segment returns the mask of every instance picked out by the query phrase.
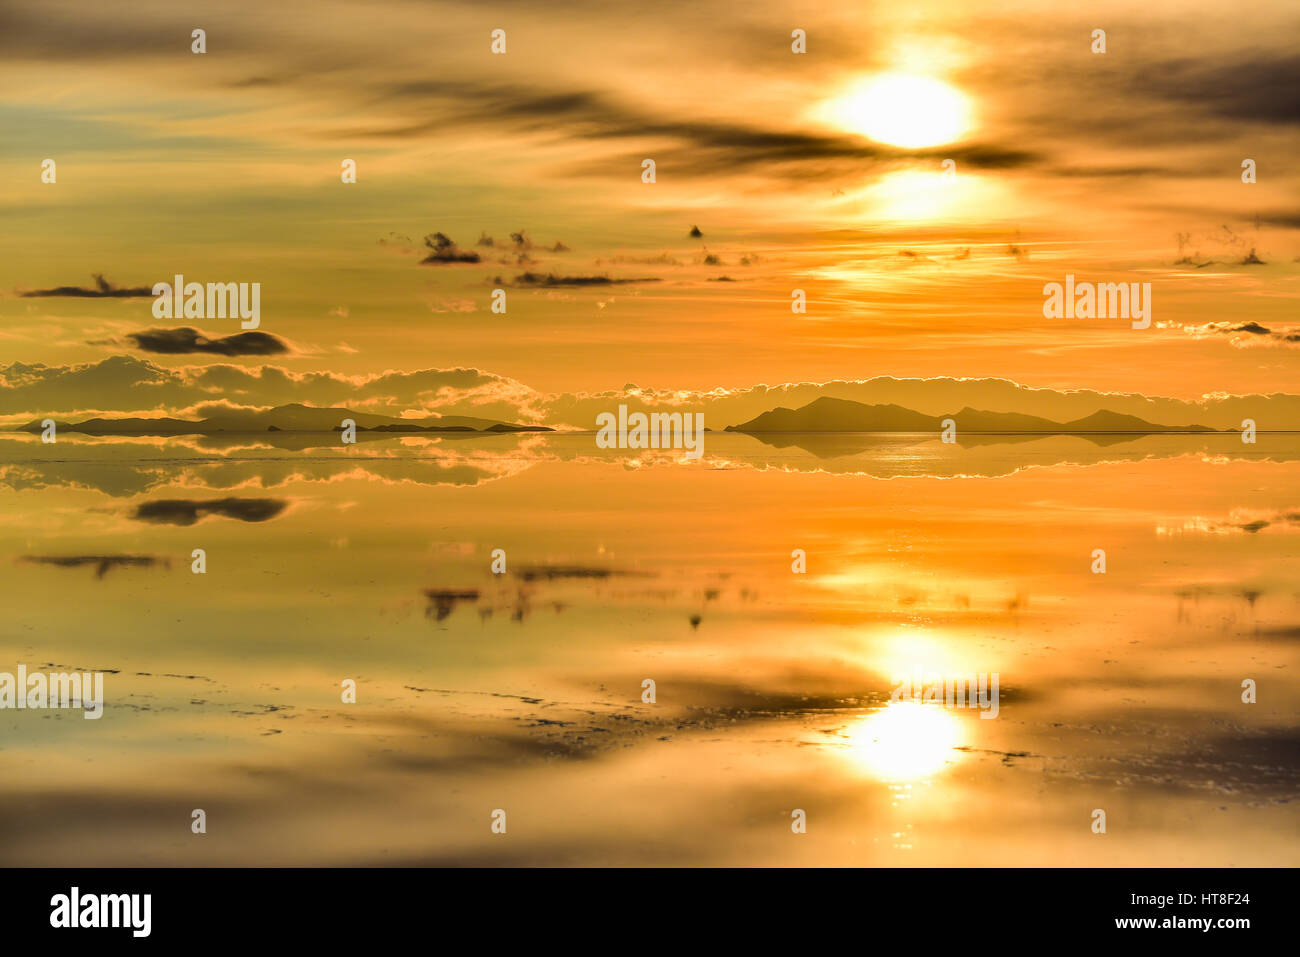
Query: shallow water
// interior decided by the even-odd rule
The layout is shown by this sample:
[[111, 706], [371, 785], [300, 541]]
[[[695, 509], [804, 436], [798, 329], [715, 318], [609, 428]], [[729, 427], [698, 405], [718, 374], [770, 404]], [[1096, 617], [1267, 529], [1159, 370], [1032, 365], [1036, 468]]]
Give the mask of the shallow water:
[[[0, 710], [0, 864], [355, 864], [388, 863], [984, 865], [1300, 865], [1300, 685], [1300, 434], [1265, 434], [1251, 447], [1234, 435], [991, 437], [953, 446], [922, 436], [707, 434], [704, 457], [597, 450], [591, 434], [372, 438], [343, 449], [326, 436], [228, 436], [178, 439], [0, 436], [1, 669], [106, 671], [104, 717], [86, 721], [79, 710]], [[998, 674], [998, 713], [890, 701], [898, 677], [917, 669], [940, 675]], [[190, 832], [194, 808], [207, 812], [207, 834]], [[194, 548], [206, 550], [206, 575], [189, 570]], [[1257, 682], [1257, 704], [1242, 702], [1242, 680]], [[505, 550], [506, 574], [491, 573], [493, 549]], [[792, 573], [792, 550], [806, 551], [806, 574]], [[341, 702], [343, 680], [357, 682], [356, 704]], [[1094, 549], [1106, 550], [1106, 574], [1092, 573]], [[506, 811], [506, 834], [491, 832], [494, 810]], [[792, 833], [794, 810], [806, 812], [807, 833]], [[656, 702], [642, 702], [643, 680], [655, 681]], [[1093, 833], [1094, 810], [1105, 810], [1106, 833]]]

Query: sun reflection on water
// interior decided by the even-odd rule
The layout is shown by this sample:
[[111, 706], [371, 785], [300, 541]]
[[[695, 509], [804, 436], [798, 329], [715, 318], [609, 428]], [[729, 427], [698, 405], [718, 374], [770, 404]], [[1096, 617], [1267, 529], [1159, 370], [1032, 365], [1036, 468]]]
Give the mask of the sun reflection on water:
[[874, 776], [887, 781], [909, 780], [926, 777], [938, 772], [953, 758], [953, 749], [960, 744], [960, 724], [954, 716], [942, 708], [915, 702], [904, 701], [890, 704], [882, 710], [865, 717], [849, 730], [850, 750], [854, 761]]

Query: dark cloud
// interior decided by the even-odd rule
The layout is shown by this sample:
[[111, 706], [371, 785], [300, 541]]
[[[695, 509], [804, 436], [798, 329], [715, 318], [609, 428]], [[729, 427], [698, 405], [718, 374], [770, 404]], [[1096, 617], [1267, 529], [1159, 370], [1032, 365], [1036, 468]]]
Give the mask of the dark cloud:
[[231, 498], [203, 501], [182, 499], [149, 501], [139, 504], [132, 515], [134, 519], [151, 523], [187, 526], [194, 525], [203, 517], [214, 515], [252, 523], [265, 522], [279, 515], [288, 506], [285, 500], [261, 498]]
[[44, 6], [26, 10], [6, 3], [4, 28], [0, 30], [0, 52], [6, 60], [55, 61], [161, 57], [181, 42], [188, 52], [190, 27], [181, 28], [175, 21], [167, 23], [154, 16], [134, 20], [122, 11], [100, 12], [88, 9], [62, 12]]
[[152, 287], [137, 287], [123, 288], [115, 286], [104, 278], [102, 274], [92, 274], [95, 281], [95, 288], [65, 286], [27, 291], [19, 294], [25, 298], [52, 297], [87, 298], [144, 298], [153, 296]]
[[462, 250], [447, 236], [439, 231], [428, 235], [424, 239], [424, 244], [431, 251], [420, 263], [425, 264], [458, 263], [477, 263], [481, 261], [479, 254], [475, 252]]
[[22, 556], [22, 560], [31, 563], [53, 565], [57, 567], [73, 568], [88, 565], [96, 566], [96, 578], [101, 579], [114, 567], [151, 567], [162, 564], [171, 567], [166, 559], [145, 555], [64, 556], [28, 556]]
[[1295, 93], [1300, 87], [1300, 54], [1283, 54], [1264, 51], [1244, 51], [1230, 61], [1214, 63], [1192, 58], [1160, 62], [1140, 71], [1134, 77], [1133, 84], [1144, 92], [1163, 98], [1188, 103], [1214, 115], [1233, 120], [1278, 124], [1300, 124], [1300, 97]]
[[184, 354], [203, 353], [227, 356], [266, 355], [286, 353], [290, 351], [286, 343], [275, 336], [261, 331], [249, 331], [211, 339], [197, 329], [187, 327], [174, 329], [155, 329], [127, 335], [141, 351], [162, 354]]

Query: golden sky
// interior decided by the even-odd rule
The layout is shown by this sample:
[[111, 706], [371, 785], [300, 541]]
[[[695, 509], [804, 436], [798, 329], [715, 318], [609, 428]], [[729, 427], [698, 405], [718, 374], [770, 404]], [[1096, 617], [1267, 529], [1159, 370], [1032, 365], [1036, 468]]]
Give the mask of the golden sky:
[[[556, 397], [615, 394], [628, 385], [701, 399], [764, 385], [894, 377], [991, 377], [1049, 390], [1085, 389], [1193, 399], [1212, 393], [1293, 392], [1300, 337], [1300, 214], [1297, 170], [1300, 7], [1272, 1], [1241, 9], [1206, 2], [1070, 5], [1039, 3], [507, 3], [14, 2], [0, 31], [0, 420], [74, 411], [192, 411], [198, 402], [345, 404], [360, 385], [376, 410], [531, 415]], [[287, 350], [271, 356], [149, 351], [131, 335], [190, 324], [212, 340], [240, 332], [234, 320], [156, 321], [150, 298], [48, 294], [63, 287], [138, 289], [182, 273], [188, 280], [262, 283], [262, 329]], [[1151, 282], [1153, 326], [1135, 331], [1125, 319], [1045, 319], [1042, 287], [1069, 274], [1090, 282]], [[432, 233], [442, 233], [479, 262], [425, 262]], [[406, 373], [404, 390], [374, 395], [384, 373]], [[493, 288], [507, 290], [507, 314], [489, 311]], [[341, 183], [342, 160], [356, 160], [357, 183]], [[791, 312], [793, 289], [807, 292], [807, 313]], [[191, 53], [191, 31], [202, 28], [208, 52]], [[43, 159], [56, 160], [57, 182], [41, 182]], [[1256, 161], [1257, 183], [1242, 183], [1242, 160]], [[791, 52], [793, 30], [805, 30], [807, 53]], [[505, 30], [506, 53], [490, 51], [495, 29]], [[656, 182], [642, 182], [644, 159], [656, 160]], [[1106, 53], [1092, 53], [1096, 29], [1106, 30]]]

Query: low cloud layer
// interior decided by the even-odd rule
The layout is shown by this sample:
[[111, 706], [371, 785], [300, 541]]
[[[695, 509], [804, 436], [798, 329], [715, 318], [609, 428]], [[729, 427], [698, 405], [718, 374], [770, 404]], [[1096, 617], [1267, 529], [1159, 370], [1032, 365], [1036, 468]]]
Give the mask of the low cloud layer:
[[[630, 410], [700, 411], [711, 430], [738, 424], [777, 407], [798, 408], [824, 396], [872, 404], [895, 404], [929, 415], [951, 414], [964, 408], [1035, 415], [1058, 421], [1073, 421], [1104, 409], [1173, 427], [1198, 424], [1220, 429], [1237, 429], [1245, 418], [1254, 419], [1261, 430], [1288, 428], [1300, 419], [1300, 394], [1244, 395], [1210, 393], [1195, 401], [1133, 393], [1032, 388], [1001, 378], [878, 378], [695, 390], [662, 390], [629, 384], [619, 389], [590, 392], [541, 393], [518, 381], [475, 369], [434, 369], [351, 376], [334, 373], [297, 373], [272, 365], [250, 368], [227, 364], [166, 369], [130, 356], [114, 356], [97, 363], [56, 367], [18, 363], [0, 367], [0, 414], [22, 423], [43, 415], [151, 413], [191, 417], [217, 414], [232, 408], [261, 408], [292, 403], [393, 415], [414, 414], [464, 415], [582, 430], [594, 430], [597, 416], [626, 404]], [[1262, 327], [1235, 333], [1249, 338], [1276, 334]]]

